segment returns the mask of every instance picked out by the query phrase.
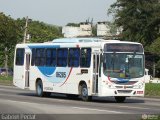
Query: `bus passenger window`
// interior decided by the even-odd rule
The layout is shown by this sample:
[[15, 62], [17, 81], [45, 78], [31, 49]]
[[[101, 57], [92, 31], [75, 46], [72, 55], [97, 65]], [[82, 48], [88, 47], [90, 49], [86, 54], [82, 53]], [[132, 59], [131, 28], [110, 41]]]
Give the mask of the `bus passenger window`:
[[45, 64], [45, 49], [41, 48], [40, 49], [36, 49], [36, 54], [35, 65], [38, 66], [44, 66]]
[[90, 67], [91, 55], [91, 48], [82, 48], [81, 51], [81, 56], [80, 61], [81, 59], [80, 63], [80, 66], [83, 67]]
[[46, 66], [56, 66], [56, 49], [47, 49], [46, 52]]
[[24, 64], [24, 49], [22, 48], [18, 48], [16, 51], [16, 65], [20, 65], [19, 66]]
[[70, 48], [69, 51], [68, 65], [70, 67], [79, 67], [80, 55], [80, 49], [78, 48]]
[[32, 50], [32, 55], [31, 66], [34, 66], [35, 64], [35, 62], [36, 50], [34, 47]]
[[58, 49], [57, 50], [57, 66], [60, 67], [66, 67], [67, 65], [68, 53], [68, 49], [66, 48], [60, 48]]

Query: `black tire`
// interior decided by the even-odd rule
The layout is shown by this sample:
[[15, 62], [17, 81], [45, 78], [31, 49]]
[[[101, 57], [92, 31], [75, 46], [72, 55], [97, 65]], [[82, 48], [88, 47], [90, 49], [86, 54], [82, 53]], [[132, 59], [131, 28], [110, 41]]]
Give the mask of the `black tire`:
[[39, 80], [36, 84], [36, 93], [38, 97], [43, 97], [44, 95], [43, 89], [43, 85], [41, 80]]
[[126, 97], [120, 96], [115, 96], [115, 99], [117, 103], [123, 103], [126, 99]]
[[90, 96], [88, 96], [88, 89], [86, 84], [83, 84], [80, 89], [80, 96], [83, 101], [91, 101], [92, 99], [92, 97]]
[[37, 96], [42, 97], [50, 97], [51, 93], [52, 92], [44, 92], [43, 89], [43, 84], [41, 80], [39, 80], [36, 84], [36, 92]]

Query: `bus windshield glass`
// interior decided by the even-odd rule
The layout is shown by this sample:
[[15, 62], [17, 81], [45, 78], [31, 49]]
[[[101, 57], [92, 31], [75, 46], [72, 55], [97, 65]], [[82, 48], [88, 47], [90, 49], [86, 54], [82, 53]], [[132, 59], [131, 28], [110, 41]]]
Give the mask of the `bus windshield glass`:
[[103, 71], [105, 75], [110, 77], [117, 78], [122, 78], [126, 79], [133, 78], [138, 78], [143, 76], [144, 74], [144, 58], [143, 54], [127, 53], [117, 53], [113, 52], [115, 53], [104, 53], [103, 58]]

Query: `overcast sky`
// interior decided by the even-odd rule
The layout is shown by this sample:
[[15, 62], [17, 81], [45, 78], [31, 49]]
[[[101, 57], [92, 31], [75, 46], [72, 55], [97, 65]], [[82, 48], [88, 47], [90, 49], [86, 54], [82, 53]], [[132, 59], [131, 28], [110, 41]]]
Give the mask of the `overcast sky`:
[[18, 18], [22, 18], [28, 16], [29, 16], [30, 19], [42, 21], [46, 23], [51, 24], [63, 26], [67, 24], [68, 23], [74, 23], [85, 22], [89, 17], [90, 21], [93, 17], [93, 22], [95, 23], [99, 21], [105, 21], [112, 20], [112, 18], [111, 16], [107, 16], [107, 10], [111, 4], [112, 4], [117, 0], [0, 0], [0, 12], [3, 12], [4, 14], [9, 15], [13, 18], [17, 19]]

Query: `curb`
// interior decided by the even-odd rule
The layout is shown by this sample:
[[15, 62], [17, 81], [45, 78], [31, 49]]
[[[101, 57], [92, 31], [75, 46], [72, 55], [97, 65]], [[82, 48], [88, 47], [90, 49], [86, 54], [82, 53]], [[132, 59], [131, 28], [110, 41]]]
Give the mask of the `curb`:
[[0, 81], [0, 85], [11, 86], [13, 86], [13, 83], [11, 82], [4, 82]]

